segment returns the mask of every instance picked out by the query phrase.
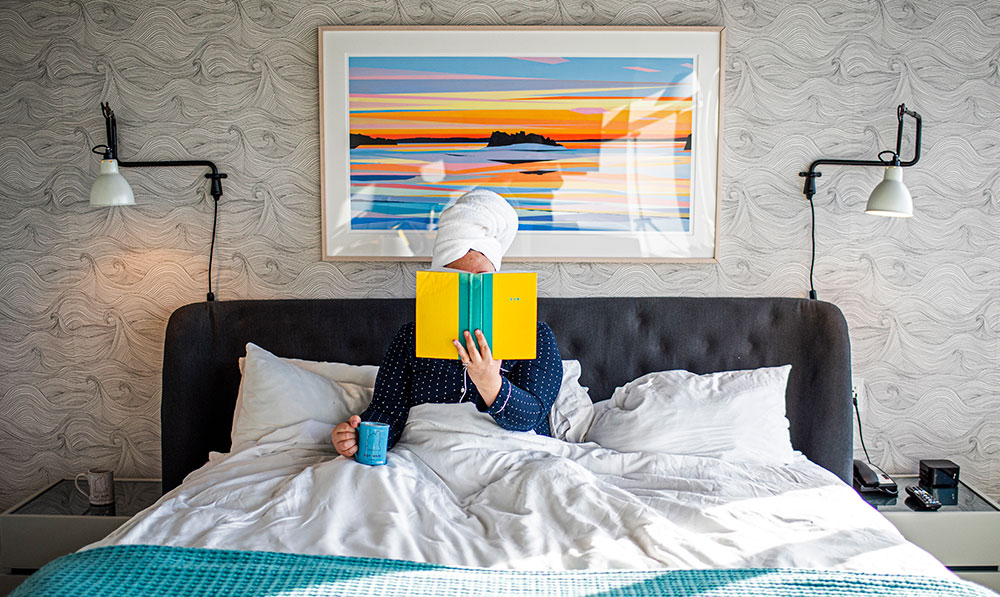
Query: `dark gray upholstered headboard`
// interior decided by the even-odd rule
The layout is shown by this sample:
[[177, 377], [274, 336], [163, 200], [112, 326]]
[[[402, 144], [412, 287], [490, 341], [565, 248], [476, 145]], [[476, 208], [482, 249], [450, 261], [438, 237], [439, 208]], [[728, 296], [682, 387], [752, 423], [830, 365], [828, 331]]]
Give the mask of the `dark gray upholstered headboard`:
[[[615, 388], [647, 372], [682, 368], [698, 373], [793, 364], [787, 392], [787, 409], [793, 446], [815, 462], [848, 481], [852, 455], [852, 418], [850, 348], [845, 318], [836, 306], [821, 301], [784, 298], [658, 298], [548, 298], [539, 300], [539, 318], [551, 325], [564, 359], [578, 359], [582, 365], [581, 385], [588, 386], [594, 401], [609, 398]], [[161, 417], [162, 469], [164, 491], [174, 488], [191, 471], [206, 463], [208, 451], [229, 451], [231, 423], [239, 382], [238, 357], [245, 355], [245, 343], [252, 342], [282, 357], [376, 365], [399, 326], [413, 319], [413, 299], [312, 299], [308, 300], [256, 300], [198, 303], [181, 307], [170, 316], [165, 339]]]

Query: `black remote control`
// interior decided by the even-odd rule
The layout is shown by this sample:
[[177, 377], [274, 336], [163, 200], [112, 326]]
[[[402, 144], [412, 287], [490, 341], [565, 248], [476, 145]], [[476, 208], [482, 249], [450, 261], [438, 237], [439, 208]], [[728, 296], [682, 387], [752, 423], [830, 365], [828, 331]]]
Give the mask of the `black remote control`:
[[921, 509], [928, 510], [938, 510], [942, 505], [932, 494], [922, 487], [918, 485], [911, 485], [906, 487], [907, 492], [917, 503]]

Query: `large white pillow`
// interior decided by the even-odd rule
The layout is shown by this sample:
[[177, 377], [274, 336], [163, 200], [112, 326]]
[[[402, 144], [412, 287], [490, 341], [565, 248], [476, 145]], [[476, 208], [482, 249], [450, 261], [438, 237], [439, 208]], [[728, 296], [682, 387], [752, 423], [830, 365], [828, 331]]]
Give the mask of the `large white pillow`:
[[563, 378], [560, 391], [549, 414], [549, 421], [552, 437], [566, 441], [576, 443], [583, 442], [595, 416], [593, 403], [586, 387], [582, 387], [579, 382], [581, 367], [578, 360], [563, 360]]
[[791, 445], [788, 420], [785, 415], [785, 394], [790, 365], [698, 375], [687, 371], [666, 371], [647, 374], [617, 389], [611, 398], [595, 406], [595, 418], [585, 439], [607, 448], [627, 452], [642, 451], [715, 457], [729, 461], [784, 465], [794, 459], [796, 454]]
[[235, 409], [231, 438], [233, 447], [247, 441], [256, 441], [276, 429], [311, 419], [333, 426], [364, 410], [370, 401], [377, 367], [369, 366], [360, 367], [336, 363], [322, 363], [280, 358], [249, 342], [246, 356], [242, 364], [243, 375]]
[[[239, 387], [231, 435], [233, 447], [242, 441], [257, 440], [271, 430], [310, 418], [335, 424], [364, 411], [371, 399], [379, 367], [371, 365], [358, 366], [332, 362], [321, 362], [279, 357], [252, 343], [247, 343], [247, 357], [238, 359], [243, 376]], [[550, 429], [553, 437], [570, 442], [583, 442], [594, 418], [594, 406], [586, 388], [579, 384], [581, 368], [578, 360], [564, 360], [562, 386], [549, 415]], [[335, 383], [332, 387], [305, 373], [317, 375]], [[297, 383], [305, 383], [304, 388], [297, 388]], [[254, 362], [248, 374], [247, 365]]]

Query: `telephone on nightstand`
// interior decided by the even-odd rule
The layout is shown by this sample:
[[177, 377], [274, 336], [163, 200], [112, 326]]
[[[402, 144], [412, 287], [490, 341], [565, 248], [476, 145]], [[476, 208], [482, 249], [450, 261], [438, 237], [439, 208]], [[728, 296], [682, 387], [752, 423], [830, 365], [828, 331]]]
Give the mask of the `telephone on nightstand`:
[[896, 483], [883, 471], [877, 467], [865, 461], [854, 459], [853, 481], [853, 485], [856, 490], [860, 492], [875, 492], [890, 495], [897, 495], [898, 491]]

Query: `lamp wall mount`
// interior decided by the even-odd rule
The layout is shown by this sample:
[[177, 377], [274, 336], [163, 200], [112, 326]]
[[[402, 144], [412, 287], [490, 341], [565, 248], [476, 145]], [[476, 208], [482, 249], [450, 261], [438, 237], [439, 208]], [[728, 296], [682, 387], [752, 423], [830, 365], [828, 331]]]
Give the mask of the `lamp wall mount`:
[[[212, 161], [204, 160], [125, 161], [120, 160], [118, 150], [117, 121], [110, 104], [102, 101], [101, 105], [106, 127], [106, 144], [93, 147], [91, 151], [102, 156], [102, 176], [105, 172], [103, 164], [112, 164], [110, 171], [117, 175], [117, 167], [208, 167], [211, 171], [204, 176], [211, 181], [209, 192], [214, 201], [213, 220], [208, 269], [208, 291], [205, 300], [212, 301], [216, 300], [212, 289], [211, 274], [218, 215], [218, 201], [223, 196], [222, 179], [227, 178], [227, 174], [219, 172], [218, 168]], [[127, 190], [127, 183], [120, 179]], [[128, 188], [129, 198], [131, 198], [131, 190]]]

